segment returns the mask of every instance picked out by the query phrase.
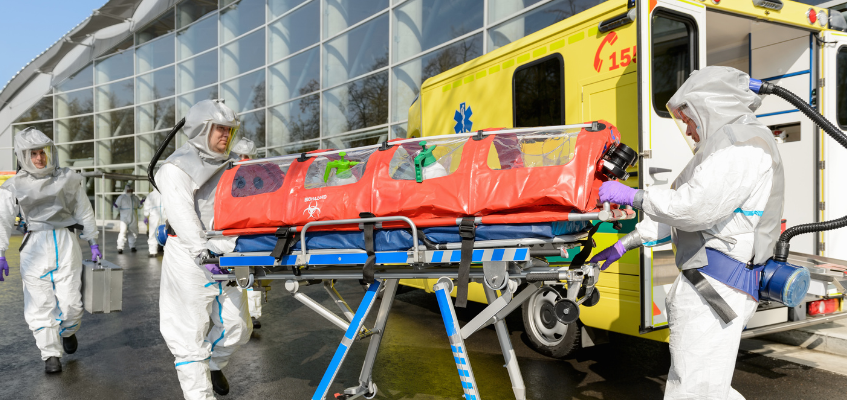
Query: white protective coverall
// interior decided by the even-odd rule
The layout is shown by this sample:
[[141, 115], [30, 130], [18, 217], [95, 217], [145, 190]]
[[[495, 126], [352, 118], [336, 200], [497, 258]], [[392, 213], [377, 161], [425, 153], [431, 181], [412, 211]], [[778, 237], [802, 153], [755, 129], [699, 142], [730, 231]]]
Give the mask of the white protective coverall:
[[235, 244], [234, 240], [212, 241], [206, 239], [204, 232], [213, 228], [214, 200], [216, 187], [228, 161], [229, 149], [223, 154], [212, 151], [209, 146], [209, 132], [214, 124], [237, 127], [238, 121], [234, 112], [220, 101], [204, 100], [189, 109], [183, 129], [190, 140], [172, 154], [160, 168], [155, 177], [156, 183], [168, 208], [168, 221], [177, 235], [167, 240], [163, 261], [160, 289], [160, 330], [175, 359], [176, 368], [185, 399], [214, 399], [209, 370], [217, 371], [225, 367], [232, 353], [249, 339], [253, 325], [248, 315], [246, 293], [236, 287], [212, 280], [210, 272], [195, 260], [209, 250], [219, 253], [233, 251]]
[[[634, 206], [642, 210], [644, 217], [633, 232], [621, 240], [628, 249], [634, 247], [630, 243], [652, 246], [673, 242], [677, 266], [682, 270], [697, 269], [707, 265], [705, 247], [717, 250], [738, 261], [763, 265], [772, 254], [779, 234], [783, 203], [784, 180], [781, 160], [771, 131], [757, 120], [753, 113], [762, 104], [759, 96], [749, 90], [749, 75], [729, 67], [708, 67], [694, 72], [670, 100], [667, 106], [678, 119], [680, 111], [696, 124], [700, 140], [697, 144], [694, 157], [676, 179], [671, 188], [649, 187], [635, 195]], [[691, 282], [680, 273], [671, 288], [666, 300], [670, 333], [671, 364], [664, 399], [744, 399], [731, 385], [742, 330], [757, 308], [757, 302], [751, 295], [721, 282], [705, 274], [701, 274], [738, 316], [725, 324]]]
[[[9, 240], [16, 216], [21, 213], [28, 226], [28, 231], [20, 257], [24, 296], [24, 317], [35, 338], [43, 360], [62, 356], [62, 337], [73, 336], [80, 327], [83, 310], [81, 294], [82, 255], [75, 235], [67, 227], [78, 224], [83, 226], [82, 238], [94, 245], [98, 236], [92, 208], [84, 187], [84, 178], [72, 170], [57, 167], [55, 146], [47, 136], [33, 128], [28, 128], [15, 136], [15, 152], [22, 165], [18, 174], [5, 182], [0, 189], [0, 256], [9, 248]], [[48, 157], [47, 165], [40, 169], [36, 168], [30, 158], [30, 151], [43, 148]]]
[[123, 250], [128, 238], [130, 248], [135, 248], [138, 231], [138, 215], [137, 211], [140, 207], [140, 199], [132, 193], [132, 184], [127, 184], [124, 191], [116, 200], [115, 204], [119, 210], [120, 214], [120, 229], [117, 240], [117, 249]]
[[[254, 142], [250, 139], [242, 138], [233, 146], [232, 151], [234, 153], [242, 160], [247, 160], [255, 158], [258, 153]], [[259, 290], [254, 290], [254, 287], [251, 287], [247, 289], [246, 288], [250, 315], [254, 319], [260, 318], [262, 314], [262, 308], [263, 292]]]
[[156, 236], [158, 226], [164, 224], [166, 220], [164, 205], [161, 194], [155, 189], [149, 193], [144, 202], [143, 209], [144, 216], [148, 218], [148, 244], [149, 254], [154, 255], [158, 254], [158, 244]]

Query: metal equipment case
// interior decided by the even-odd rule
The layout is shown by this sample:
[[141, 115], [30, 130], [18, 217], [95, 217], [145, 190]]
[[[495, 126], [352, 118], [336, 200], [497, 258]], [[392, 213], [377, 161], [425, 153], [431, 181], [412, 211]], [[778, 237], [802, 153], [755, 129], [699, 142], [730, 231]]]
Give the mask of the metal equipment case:
[[82, 297], [85, 310], [90, 313], [106, 313], [122, 311], [122, 283], [123, 273], [122, 268], [106, 260], [101, 260], [97, 262], [86, 260], [83, 263], [82, 286]]

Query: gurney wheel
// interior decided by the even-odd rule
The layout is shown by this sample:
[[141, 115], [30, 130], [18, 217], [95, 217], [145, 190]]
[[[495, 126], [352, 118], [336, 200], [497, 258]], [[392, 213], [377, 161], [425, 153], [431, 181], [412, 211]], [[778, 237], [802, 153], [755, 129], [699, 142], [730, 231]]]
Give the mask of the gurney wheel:
[[362, 396], [366, 399], [372, 399], [376, 396], [378, 389], [376, 385], [377, 384], [372, 383], [372, 392], [368, 393], [366, 393]]
[[529, 298], [522, 306], [523, 320], [526, 334], [529, 340], [530, 346], [539, 353], [554, 358], [564, 358], [579, 348], [581, 328], [579, 321], [569, 324], [564, 324], [558, 321], [555, 315], [555, 305], [562, 296], [552, 287], [543, 287]]

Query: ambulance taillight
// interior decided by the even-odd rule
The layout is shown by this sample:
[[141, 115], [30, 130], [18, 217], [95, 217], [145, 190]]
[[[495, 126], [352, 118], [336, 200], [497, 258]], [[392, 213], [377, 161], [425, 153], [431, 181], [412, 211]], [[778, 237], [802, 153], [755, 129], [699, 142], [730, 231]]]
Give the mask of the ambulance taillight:
[[828, 314], [838, 311], [838, 299], [834, 298], [830, 299], [819, 300], [808, 303], [807, 314], [810, 316]]

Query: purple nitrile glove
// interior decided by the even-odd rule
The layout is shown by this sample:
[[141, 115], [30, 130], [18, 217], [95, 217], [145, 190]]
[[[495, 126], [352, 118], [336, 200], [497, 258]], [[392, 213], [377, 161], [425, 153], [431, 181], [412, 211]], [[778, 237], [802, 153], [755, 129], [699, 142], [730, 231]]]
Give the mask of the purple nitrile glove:
[[113, 202], [113, 206], [114, 208], [118, 208], [117, 204], [115, 203], [117, 202]]
[[149, 217], [145, 217], [143, 221], [145, 223], [143, 224], [147, 224], [149, 223], [148, 218]]
[[99, 245], [98, 244], [94, 244], [90, 246], [92, 256], [92, 260], [95, 261], [103, 258], [102, 254], [99, 249]]
[[0, 257], [0, 281], [4, 281], [4, 272], [6, 277], [9, 275], [9, 266], [7, 261], [5, 257]]
[[635, 196], [638, 190], [625, 185], [617, 181], [607, 181], [602, 184], [599, 190], [599, 198], [601, 202], [609, 202], [626, 206], [632, 206], [634, 201]]
[[614, 244], [614, 245], [607, 248], [602, 251], [594, 256], [589, 262], [593, 263], [602, 261], [606, 262], [602, 265], [601, 270], [605, 270], [613, 263], [619, 260], [627, 251], [623, 244], [619, 241]]
[[219, 265], [215, 264], [204, 264], [204, 267], [213, 275], [224, 275], [229, 273], [225, 271], [220, 268]]

